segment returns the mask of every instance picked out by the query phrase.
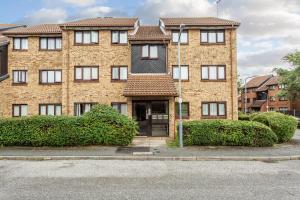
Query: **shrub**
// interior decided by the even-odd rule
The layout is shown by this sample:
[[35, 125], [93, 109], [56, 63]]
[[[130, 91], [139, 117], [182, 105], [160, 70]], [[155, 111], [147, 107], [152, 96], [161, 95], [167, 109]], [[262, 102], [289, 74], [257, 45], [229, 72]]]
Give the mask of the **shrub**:
[[238, 114], [238, 118], [239, 120], [248, 121], [250, 120], [250, 115], [248, 114], [242, 113], [244, 112], [239, 112]]
[[52, 116], [38, 116], [17, 118], [5, 119], [0, 119], [0, 145], [9, 146], [64, 146], [87, 145], [127, 145], [131, 143], [138, 129], [136, 122], [123, 115], [120, 114], [109, 106], [103, 105], [97, 105], [92, 108], [91, 112], [87, 113], [83, 117]]
[[213, 145], [236, 146], [257, 146], [261, 147], [266, 146], [271, 146], [277, 142], [277, 138], [270, 128], [258, 122], [244, 121], [220, 120], [204, 120], [202, 121], [191, 121], [183, 123], [184, 143], [187, 145]]
[[277, 135], [278, 139], [278, 142], [281, 143], [289, 141], [293, 136], [297, 128], [297, 121], [294, 117], [282, 114], [283, 113], [273, 112], [266, 112], [264, 113], [259, 113], [252, 117], [252, 120], [255, 121], [262, 123], [266, 125], [271, 128], [273, 132]]

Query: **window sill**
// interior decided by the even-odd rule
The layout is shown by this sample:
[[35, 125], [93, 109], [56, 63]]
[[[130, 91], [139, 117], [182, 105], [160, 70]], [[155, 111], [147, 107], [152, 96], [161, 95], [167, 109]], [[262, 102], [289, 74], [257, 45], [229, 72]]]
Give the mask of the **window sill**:
[[128, 46], [128, 43], [111, 43], [112, 46]]
[[141, 60], [159, 60], [159, 58], [154, 58], [146, 57], [142, 57]]
[[[180, 43], [180, 45], [184, 45], [185, 46], [189, 45], [189, 42], [185, 43]], [[178, 45], [178, 42], [171, 42], [172, 45]]]
[[202, 119], [225, 119], [228, 117], [226, 116], [202, 116]]
[[23, 49], [25, 50], [21, 49], [14, 49], [11, 51], [16, 52], [28, 52], [28, 49]]
[[201, 82], [227, 82], [227, 80], [226, 79], [216, 80], [210, 80], [204, 79], [206, 80], [201, 79]]
[[54, 51], [55, 53], [55, 51], [59, 52], [63, 50], [61, 49], [39, 49], [39, 51], [43, 52]]
[[[189, 78], [188, 80], [181, 80], [181, 82], [189, 82]], [[179, 80], [177, 79], [173, 79], [174, 82], [179, 82]]]
[[44, 86], [49, 85], [62, 85], [61, 81], [60, 83], [39, 83], [39, 85], [46, 85]]
[[84, 44], [78, 43], [74, 43], [74, 46], [99, 46], [99, 43], [92, 43]]
[[226, 45], [225, 41], [224, 43], [201, 43], [200, 41], [200, 45], [207, 46], [220, 45]]
[[27, 83], [13, 83], [10, 85], [15, 86], [27, 86], [29, 84]]
[[99, 83], [99, 80], [74, 80], [74, 83]]

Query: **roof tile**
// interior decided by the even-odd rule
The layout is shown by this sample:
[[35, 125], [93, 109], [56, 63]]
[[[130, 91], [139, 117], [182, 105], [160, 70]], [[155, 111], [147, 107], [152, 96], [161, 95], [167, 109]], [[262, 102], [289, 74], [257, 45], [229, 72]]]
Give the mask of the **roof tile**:
[[133, 35], [129, 35], [129, 40], [136, 41], [140, 41], [144, 40], [149, 41], [157, 41], [166, 40], [170, 40], [171, 37], [170, 34], [167, 34], [163, 33], [159, 26], [140, 26], [137, 32]]
[[255, 88], [259, 87], [263, 84], [269, 79], [273, 76], [271, 75], [266, 75], [264, 76], [258, 76], [253, 78], [249, 81], [247, 82], [246, 87], [249, 88]]
[[25, 27], [22, 27], [9, 30], [3, 32], [3, 35], [26, 35], [47, 34], [58, 34], [62, 33], [62, 31], [58, 24], [40, 24], [42, 25], [37, 25]]
[[122, 27], [124, 26], [129, 27], [133, 27], [138, 19], [139, 18], [102, 18], [98, 17], [100, 18], [92, 18], [80, 20], [72, 22], [68, 22], [61, 25], [61, 26], [80, 27], [93, 27], [97, 26], [108, 27]]
[[211, 17], [193, 17], [195, 18], [189, 17], [191, 18], [162, 18], [160, 19], [164, 22], [165, 26], [179, 26], [180, 24], [184, 24], [187, 26], [213, 26], [211, 25], [218, 26], [230, 26], [235, 25], [233, 26], [238, 26], [241, 24], [238, 22], [219, 18]]

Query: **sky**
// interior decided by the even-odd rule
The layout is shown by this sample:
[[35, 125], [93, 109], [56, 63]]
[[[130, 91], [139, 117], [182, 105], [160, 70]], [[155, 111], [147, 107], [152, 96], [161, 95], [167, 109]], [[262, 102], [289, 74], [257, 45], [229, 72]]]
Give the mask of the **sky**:
[[[233, 20], [241, 22], [241, 26], [238, 30], [238, 69], [239, 73], [242, 78], [253, 75], [258, 75], [271, 73], [274, 68], [282, 67], [289, 68], [290, 66], [282, 60], [282, 57], [289, 53], [300, 49], [300, 0], [222, 0], [219, 5], [219, 17]], [[112, 17], [140, 17], [142, 24], [158, 24], [158, 17], [201, 17], [216, 16], [216, 0], [0, 0], [0, 23], [14, 23], [30, 25], [44, 23], [59, 23], [83, 18], [108, 16]]]

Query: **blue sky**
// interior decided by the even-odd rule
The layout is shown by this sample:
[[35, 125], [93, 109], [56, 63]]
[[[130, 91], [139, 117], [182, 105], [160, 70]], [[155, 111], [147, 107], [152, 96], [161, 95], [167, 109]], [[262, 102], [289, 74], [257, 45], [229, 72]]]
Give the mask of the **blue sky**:
[[[282, 66], [287, 67], [289, 66], [280, 59], [288, 53], [299, 50], [300, 46], [300, 0], [282, 0], [278, 1], [270, 0], [222, 0], [220, 4], [220, 17], [235, 20], [243, 23], [238, 30], [238, 62], [239, 74], [243, 77], [256, 74], [271, 73], [273, 68]], [[142, 24], [157, 23], [160, 16], [185, 17], [191, 17], [216, 16], [216, 7], [215, 0], [1, 0], [0, 15], [0, 23], [20, 23], [29, 25], [43, 23], [59, 23], [81, 18], [111, 16], [134, 16], [138, 17], [142, 20]]]

